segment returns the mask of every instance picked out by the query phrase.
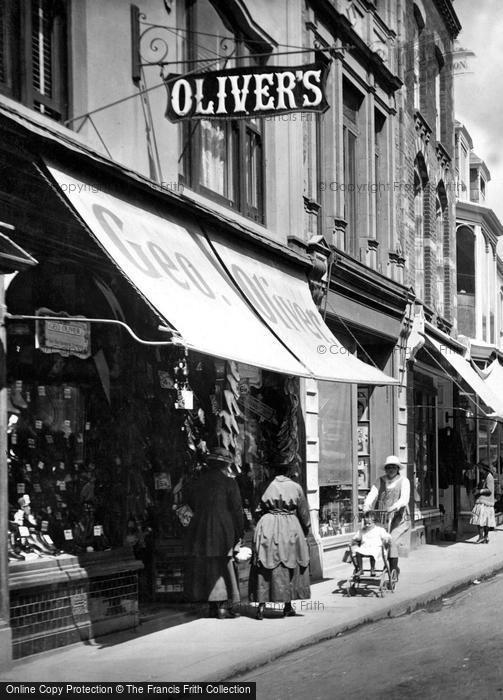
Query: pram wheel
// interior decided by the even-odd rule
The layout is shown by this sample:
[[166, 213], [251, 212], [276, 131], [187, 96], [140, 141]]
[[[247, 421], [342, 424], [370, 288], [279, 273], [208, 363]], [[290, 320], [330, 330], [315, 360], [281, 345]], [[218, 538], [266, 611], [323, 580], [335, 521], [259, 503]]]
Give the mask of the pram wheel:
[[392, 569], [389, 576], [388, 587], [389, 591], [393, 593], [394, 593], [395, 589], [398, 579], [397, 573], [395, 569]]
[[357, 589], [354, 578], [352, 577], [351, 577], [347, 579], [345, 589], [345, 595], [349, 597], [352, 597], [356, 595]]

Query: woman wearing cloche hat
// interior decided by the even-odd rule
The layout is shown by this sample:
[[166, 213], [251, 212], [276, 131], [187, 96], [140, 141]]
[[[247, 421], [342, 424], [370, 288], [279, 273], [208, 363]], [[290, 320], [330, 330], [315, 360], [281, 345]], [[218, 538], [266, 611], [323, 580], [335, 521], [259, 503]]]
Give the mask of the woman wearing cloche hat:
[[239, 489], [234, 478], [230, 478], [234, 462], [233, 454], [221, 447], [215, 447], [207, 457], [207, 469], [195, 483], [187, 498], [187, 504], [193, 512], [188, 528], [187, 539], [188, 561], [185, 586], [186, 594], [194, 601], [209, 601], [210, 616], [220, 619], [239, 617], [239, 613], [236, 609], [240, 602], [239, 587], [232, 559], [239, 550], [240, 543], [244, 528], [242, 504]]
[[389, 556], [390, 567], [396, 571], [397, 579], [399, 574], [398, 561], [398, 548], [400, 543], [406, 542], [410, 526], [409, 500], [410, 496], [410, 483], [407, 477], [401, 473], [401, 464], [399, 458], [395, 455], [391, 455], [386, 458], [384, 465], [385, 476], [380, 477], [372, 487], [364, 502], [363, 508], [364, 512], [371, 510], [377, 501], [376, 509], [387, 511], [392, 519], [390, 526], [391, 542]]

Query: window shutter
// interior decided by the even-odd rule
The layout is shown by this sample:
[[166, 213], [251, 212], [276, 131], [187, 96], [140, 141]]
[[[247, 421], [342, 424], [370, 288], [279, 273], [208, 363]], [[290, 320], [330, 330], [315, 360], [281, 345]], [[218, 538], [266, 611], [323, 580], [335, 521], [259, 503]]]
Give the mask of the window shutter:
[[31, 93], [33, 108], [42, 113], [58, 121], [65, 117], [65, 90], [66, 58], [64, 54], [65, 38], [65, 21], [63, 4], [55, 0], [31, 0], [31, 6], [27, 20], [27, 65], [32, 69], [28, 71], [29, 84], [28, 89]]
[[10, 63], [10, 34], [9, 30], [10, 22], [9, 18], [10, 16], [10, 4], [8, 0], [0, 0], [0, 90], [9, 94], [12, 92], [12, 85]]

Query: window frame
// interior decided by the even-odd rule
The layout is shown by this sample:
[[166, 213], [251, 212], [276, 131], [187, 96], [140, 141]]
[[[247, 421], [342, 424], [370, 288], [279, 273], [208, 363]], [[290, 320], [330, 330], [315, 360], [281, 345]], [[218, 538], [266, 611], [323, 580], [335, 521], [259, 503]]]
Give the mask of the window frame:
[[415, 110], [421, 111], [421, 97], [423, 78], [423, 66], [421, 44], [422, 38], [421, 36], [425, 27], [425, 22], [421, 12], [415, 3], [413, 9], [413, 20], [414, 24], [413, 33], [412, 62], [413, 90], [413, 106]]
[[[362, 129], [360, 124], [361, 114], [365, 115], [365, 103], [366, 95], [359, 90], [351, 81], [344, 77], [342, 83], [342, 104], [343, 108], [342, 131], [343, 140], [342, 145], [344, 193], [344, 218], [346, 222], [345, 241], [345, 251], [355, 259], [359, 259], [360, 243], [358, 229], [359, 219], [358, 214], [357, 189], [356, 185], [358, 177], [358, 151], [361, 146]], [[355, 101], [360, 100], [358, 106], [354, 108], [348, 104], [353, 97]]]
[[12, 0], [4, 0], [1, 8], [3, 19], [3, 31], [2, 56], [5, 69], [6, 79], [0, 82], [0, 92], [20, 102], [30, 108], [60, 123], [68, 119], [69, 109], [70, 79], [69, 62], [69, 38], [68, 34], [70, 5], [64, 0], [47, 1], [51, 6], [51, 22], [49, 40], [51, 47], [51, 73], [52, 95], [48, 95], [35, 87], [35, 79], [33, 55], [33, 20], [34, 6], [39, 6], [47, 0], [24, 0], [16, 2]]
[[[266, 221], [265, 182], [265, 123], [263, 119], [252, 119], [241, 118], [232, 120], [214, 120], [215, 124], [226, 131], [226, 147], [230, 142], [229, 136], [231, 132], [235, 146], [230, 162], [227, 155], [225, 161], [232, 174], [234, 197], [227, 196], [202, 184], [201, 177], [202, 146], [201, 135], [201, 120], [181, 123], [181, 153], [179, 161], [182, 165], [182, 171], [179, 175], [179, 181], [202, 195], [239, 213], [249, 219], [263, 225]], [[185, 26], [188, 32], [197, 32], [196, 6], [199, 1], [209, 2], [215, 12], [233, 37], [236, 45], [236, 52], [233, 58], [237, 65], [246, 65], [247, 55], [241, 50], [245, 48], [254, 53], [247, 43], [253, 41], [246, 37], [242, 29], [233, 27], [229, 18], [210, 0], [184, 0], [183, 5], [185, 12]], [[253, 137], [259, 145], [260, 156], [258, 165], [255, 170], [254, 184], [257, 201], [255, 206], [249, 199], [250, 171], [246, 168], [249, 144]], [[191, 42], [186, 42], [187, 58], [192, 61], [198, 58]], [[258, 63], [267, 61], [263, 59], [251, 59]]]

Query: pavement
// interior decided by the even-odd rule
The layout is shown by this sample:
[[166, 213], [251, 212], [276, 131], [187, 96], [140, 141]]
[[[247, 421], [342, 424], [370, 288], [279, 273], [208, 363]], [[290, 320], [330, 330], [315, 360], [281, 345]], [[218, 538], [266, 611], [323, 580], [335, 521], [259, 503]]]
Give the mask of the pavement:
[[35, 682], [55, 681], [188, 682], [214, 682], [229, 679], [263, 665], [289, 652], [336, 636], [365, 624], [384, 618], [406, 614], [467, 585], [475, 585], [503, 568], [503, 528], [490, 533], [490, 544], [475, 544], [475, 536], [463, 541], [423, 545], [400, 559], [401, 574], [395, 592], [388, 592], [381, 598], [369, 591], [349, 598], [341, 590], [353, 566], [341, 562], [343, 550], [336, 550], [325, 554], [324, 579], [311, 587], [311, 601], [296, 601], [297, 616], [283, 619], [280, 609], [267, 608], [264, 621], [254, 620], [255, 606], [246, 604], [242, 605], [242, 617], [235, 619], [218, 620], [204, 617], [205, 609], [160, 610], [150, 619], [144, 618], [136, 630], [126, 631], [15, 661], [12, 669], [0, 674], [0, 681]]

